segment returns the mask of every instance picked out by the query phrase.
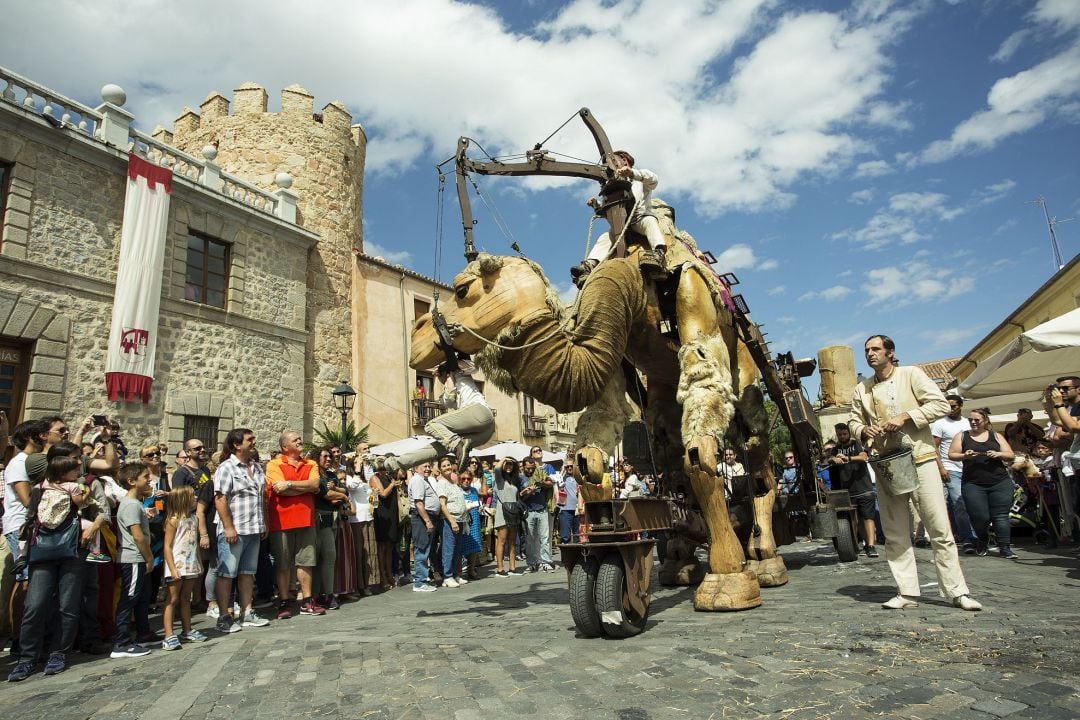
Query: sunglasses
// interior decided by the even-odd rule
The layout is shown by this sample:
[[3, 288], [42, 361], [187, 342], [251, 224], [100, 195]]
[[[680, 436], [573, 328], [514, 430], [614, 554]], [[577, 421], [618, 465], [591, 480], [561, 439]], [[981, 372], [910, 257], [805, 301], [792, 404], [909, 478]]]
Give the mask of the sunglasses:
[[65, 435], [70, 434], [70, 432], [69, 428], [65, 427], [57, 429], [57, 430], [53, 431], [60, 435]]
[[159, 451], [155, 451], [157, 452], [146, 453], [141, 456], [145, 458], [154, 457], [161, 457], [161, 452]]
[[189, 447], [188, 452], [199, 452], [205, 449], [204, 446], [198, 446], [196, 447], [190, 448]]

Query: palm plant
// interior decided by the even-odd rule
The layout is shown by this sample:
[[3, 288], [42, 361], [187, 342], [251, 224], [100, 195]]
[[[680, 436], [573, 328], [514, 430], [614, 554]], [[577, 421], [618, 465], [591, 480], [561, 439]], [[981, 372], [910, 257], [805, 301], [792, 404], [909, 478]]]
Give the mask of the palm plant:
[[339, 427], [331, 429], [323, 421], [323, 428], [315, 430], [315, 442], [305, 443], [305, 449], [310, 451], [314, 448], [335, 445], [347, 453], [354, 451], [359, 443], [367, 441], [370, 425], [366, 425], [358, 429], [351, 420], [346, 424], [344, 438]]

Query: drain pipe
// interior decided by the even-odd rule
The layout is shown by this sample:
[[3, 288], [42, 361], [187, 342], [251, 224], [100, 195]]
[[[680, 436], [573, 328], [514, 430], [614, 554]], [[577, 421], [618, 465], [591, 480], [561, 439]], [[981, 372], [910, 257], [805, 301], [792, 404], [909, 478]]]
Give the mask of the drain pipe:
[[404, 437], [409, 437], [413, 434], [411, 424], [411, 394], [408, 358], [409, 350], [408, 345], [409, 337], [408, 328], [411, 324], [407, 323], [406, 306], [405, 302], [404, 285], [406, 274], [401, 271], [399, 282], [399, 292], [401, 307], [401, 321], [403, 341], [403, 349], [405, 357], [404, 367], [405, 429]]

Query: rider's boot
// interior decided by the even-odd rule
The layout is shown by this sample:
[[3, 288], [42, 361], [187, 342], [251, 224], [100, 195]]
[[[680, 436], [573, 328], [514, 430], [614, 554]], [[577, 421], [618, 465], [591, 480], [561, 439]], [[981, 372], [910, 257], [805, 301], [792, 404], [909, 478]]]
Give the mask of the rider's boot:
[[571, 268], [570, 271], [574, 285], [580, 288], [584, 283], [588, 275], [596, 266], [599, 263], [593, 259], [587, 259]]

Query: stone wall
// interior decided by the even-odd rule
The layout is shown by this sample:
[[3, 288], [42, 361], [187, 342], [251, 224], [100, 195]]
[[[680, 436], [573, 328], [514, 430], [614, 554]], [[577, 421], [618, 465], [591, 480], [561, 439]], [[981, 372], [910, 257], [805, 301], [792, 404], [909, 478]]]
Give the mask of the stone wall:
[[[362, 195], [366, 140], [362, 129], [340, 103], [334, 101], [315, 114], [313, 96], [297, 84], [282, 90], [280, 112], [268, 112], [267, 91], [253, 82], [236, 88], [231, 102], [218, 92], [211, 93], [201, 105], [199, 114], [187, 108], [175, 121], [170, 141], [181, 149], [196, 155], [206, 144], [218, 147], [217, 162], [225, 172], [235, 174], [262, 188], [272, 188], [277, 173], [286, 172], [294, 177], [293, 189], [299, 194], [297, 223], [321, 236], [307, 266], [308, 311], [305, 322], [309, 335], [307, 358], [309, 368], [305, 390], [307, 412], [303, 425], [305, 434], [324, 423], [337, 428], [340, 418], [331, 401], [331, 392], [343, 377], [355, 386], [364, 372], [360, 365], [364, 358], [355, 351], [351, 302], [354, 282], [353, 251], [362, 249]], [[353, 413], [357, 422], [364, 422], [361, 414]]]
[[[264, 450], [271, 450], [281, 429], [299, 426], [304, 418], [307, 264], [316, 236], [175, 176], [169, 220], [154, 384], [150, 404], [106, 402], [104, 368], [111, 316], [126, 183], [126, 154], [71, 132], [29, 122], [16, 111], [0, 106], [0, 161], [13, 163], [18, 186], [5, 221], [0, 256], [0, 335], [31, 343], [32, 355], [24, 418], [59, 412], [74, 424], [89, 414], [103, 412], [120, 420], [130, 448], [152, 439], [165, 439], [175, 448], [182, 439], [184, 414], [217, 416], [221, 435], [237, 424], [254, 428]], [[200, 232], [231, 244], [231, 268], [227, 309], [213, 308], [183, 299], [188, 231]]]

